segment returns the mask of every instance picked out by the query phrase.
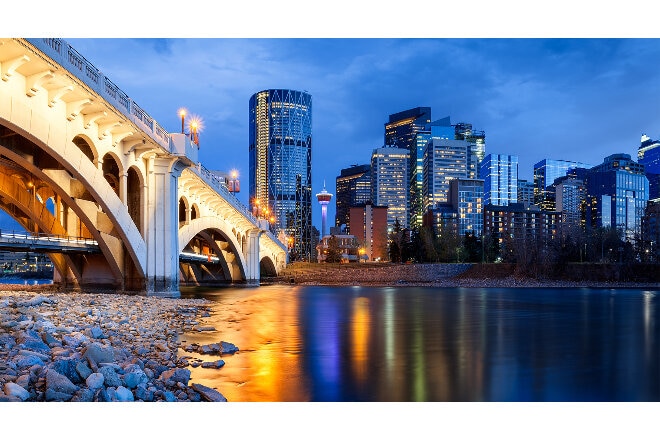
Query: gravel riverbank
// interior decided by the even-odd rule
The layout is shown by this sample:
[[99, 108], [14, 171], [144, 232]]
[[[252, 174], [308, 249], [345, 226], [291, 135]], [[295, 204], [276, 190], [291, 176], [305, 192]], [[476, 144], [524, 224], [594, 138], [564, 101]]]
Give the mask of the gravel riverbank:
[[187, 367], [221, 368], [225, 361], [197, 363], [194, 355], [177, 356], [178, 349], [205, 354], [234, 353], [238, 348], [224, 341], [200, 347], [194, 346], [180, 347], [178, 335], [185, 331], [210, 331], [200, 321], [208, 315], [209, 301], [198, 299], [175, 299], [111, 294], [63, 293], [35, 288], [30, 290], [0, 291], [0, 401], [119, 402], [141, 401], [152, 402], [227, 401], [218, 391], [190, 381], [191, 372]]

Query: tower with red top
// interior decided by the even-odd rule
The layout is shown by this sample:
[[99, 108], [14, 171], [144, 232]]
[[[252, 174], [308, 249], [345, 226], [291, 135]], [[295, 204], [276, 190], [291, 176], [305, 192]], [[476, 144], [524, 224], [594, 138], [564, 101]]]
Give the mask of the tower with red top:
[[325, 188], [325, 180], [324, 182], [324, 186], [322, 191], [316, 195], [318, 201], [321, 206], [322, 212], [322, 221], [321, 240], [326, 234], [327, 211], [327, 207], [333, 195], [327, 192]]

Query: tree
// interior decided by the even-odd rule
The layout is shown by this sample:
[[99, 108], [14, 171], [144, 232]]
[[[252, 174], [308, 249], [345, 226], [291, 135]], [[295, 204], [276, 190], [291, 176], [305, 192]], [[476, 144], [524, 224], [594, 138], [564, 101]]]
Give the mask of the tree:
[[337, 263], [341, 262], [342, 256], [341, 250], [339, 246], [339, 242], [336, 236], [332, 235], [328, 240], [328, 246], [326, 250], [326, 257], [325, 262], [330, 263]]

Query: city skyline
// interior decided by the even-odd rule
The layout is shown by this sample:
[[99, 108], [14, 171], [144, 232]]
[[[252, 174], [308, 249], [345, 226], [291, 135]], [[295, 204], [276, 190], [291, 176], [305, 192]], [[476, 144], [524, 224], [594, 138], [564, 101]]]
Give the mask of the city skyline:
[[[335, 193], [334, 181], [344, 167], [368, 162], [372, 151], [383, 146], [383, 132], [388, 115], [419, 106], [431, 106], [434, 120], [450, 115], [452, 122], [468, 122], [486, 133], [486, 153], [518, 155], [520, 179], [532, 180], [533, 165], [542, 159], [562, 159], [596, 164], [612, 153], [627, 153], [634, 157], [643, 132], [654, 139], [660, 137], [660, 114], [657, 103], [660, 90], [660, 74], [648, 66], [648, 61], [660, 56], [660, 40], [650, 39], [197, 39], [70, 39], [66, 40], [169, 131], [178, 132], [181, 123], [176, 111], [182, 106], [203, 119], [204, 127], [200, 134], [200, 161], [208, 168], [223, 171], [237, 169], [244, 184], [238, 199], [247, 205], [249, 97], [260, 90], [279, 87], [307, 91], [314, 97], [312, 164], [312, 193], [321, 191], [325, 179], [328, 192]], [[313, 206], [313, 225], [320, 229], [320, 207]], [[332, 202], [328, 208], [328, 220], [333, 223], [335, 208]]]

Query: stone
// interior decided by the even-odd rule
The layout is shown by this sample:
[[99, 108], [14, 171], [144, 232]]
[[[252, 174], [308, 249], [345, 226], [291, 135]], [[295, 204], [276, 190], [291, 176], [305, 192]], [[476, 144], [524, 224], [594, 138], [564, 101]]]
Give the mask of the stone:
[[199, 326], [195, 329], [199, 332], [203, 332], [216, 331], [216, 328], [212, 326]]
[[72, 394], [65, 393], [56, 391], [52, 389], [48, 388], [45, 393], [45, 400], [48, 401], [53, 401], [62, 402], [69, 401], [73, 398]]
[[146, 402], [152, 402], [154, 398], [154, 393], [150, 390], [148, 388], [147, 384], [143, 383], [141, 383], [136, 387], [135, 392], [135, 397]]
[[115, 369], [109, 366], [105, 366], [98, 369], [98, 373], [100, 373], [104, 376], [105, 380], [104, 382], [107, 387], [117, 387], [122, 385], [121, 380]]
[[116, 397], [117, 401], [122, 402], [130, 402], [134, 401], [134, 397], [131, 391], [123, 386], [119, 386], [116, 390]]
[[88, 388], [95, 390], [101, 388], [104, 384], [105, 378], [102, 373], [92, 373], [87, 377], [85, 382]]
[[233, 354], [239, 350], [237, 346], [231, 343], [223, 341], [221, 341], [222, 351], [223, 354]]
[[217, 360], [219, 361], [211, 362], [203, 362], [201, 365], [202, 368], [213, 368], [218, 369], [224, 366], [225, 365], [225, 361], [223, 360]]
[[48, 369], [46, 373], [46, 385], [47, 391], [50, 390], [57, 392], [64, 393], [71, 395], [78, 391], [79, 387], [74, 384], [65, 376], [52, 369]]
[[93, 373], [93, 372], [85, 362], [78, 362], [76, 365], [76, 370], [80, 377], [84, 380], [86, 380], [89, 375]]
[[73, 402], [93, 402], [95, 391], [91, 389], [87, 388], [84, 388], [75, 393], [71, 400]]
[[0, 347], [4, 348], [5, 350], [9, 350], [15, 346], [16, 344], [16, 339], [10, 335], [8, 334], [2, 334], [4, 335], [0, 335]]
[[89, 338], [83, 334], [78, 332], [75, 332], [68, 335], [62, 335], [62, 343], [67, 346], [75, 348], [81, 345], [89, 340]]
[[51, 333], [45, 332], [43, 333], [42, 334], [42, 338], [43, 342], [49, 346], [51, 348], [57, 347], [61, 347], [61, 342], [54, 337]]
[[43, 360], [39, 357], [34, 355], [28, 356], [20, 355], [16, 355], [13, 359], [16, 364], [17, 368], [24, 369], [22, 368], [30, 367], [36, 365], [41, 365], [41, 366], [45, 365]]
[[97, 326], [91, 327], [93, 328], [88, 329], [88, 336], [89, 336], [94, 339], [103, 339], [107, 338], [104, 334], [101, 328]]
[[187, 385], [190, 378], [191, 374], [190, 370], [181, 368], [175, 368], [162, 372], [158, 380], [165, 381], [181, 382]]
[[216, 390], [197, 383], [193, 383], [192, 388], [198, 393], [199, 393], [204, 400], [212, 402], [227, 402], [227, 399], [220, 393]]
[[29, 387], [30, 379], [30, 374], [23, 374], [16, 379], [16, 384], [26, 389]]
[[137, 387], [140, 383], [144, 383], [148, 382], [148, 378], [144, 372], [140, 370], [140, 371], [131, 372], [124, 375], [123, 379], [125, 384], [129, 389], [133, 389]]
[[43, 354], [47, 354], [51, 352], [51, 348], [42, 341], [39, 336], [39, 339], [31, 338], [27, 339], [18, 346], [26, 350], [37, 352]]
[[163, 394], [164, 400], [168, 402], [176, 402], [177, 400], [174, 394], [175, 393], [173, 393], [169, 391], [165, 391]]
[[32, 307], [40, 305], [45, 302], [46, 303], [51, 303], [51, 301], [46, 297], [40, 295], [36, 297], [26, 301], [21, 302], [16, 304], [18, 308], [19, 307]]
[[115, 362], [115, 358], [114, 349], [111, 347], [106, 347], [98, 343], [91, 343], [87, 348], [84, 354], [84, 358], [91, 362], [95, 364], [106, 363], [111, 363]]
[[19, 398], [23, 401], [27, 400], [30, 396], [29, 392], [21, 386], [13, 382], [9, 382], [4, 384], [4, 391], [6, 395], [10, 396], [14, 396]]
[[78, 373], [76, 368], [79, 361], [76, 359], [61, 359], [52, 363], [50, 367], [59, 373], [67, 377], [73, 383], [78, 383], [82, 382], [82, 378]]
[[108, 393], [105, 388], [101, 388], [95, 393], [93, 401], [96, 402], [109, 402], [111, 401], [109, 396]]

